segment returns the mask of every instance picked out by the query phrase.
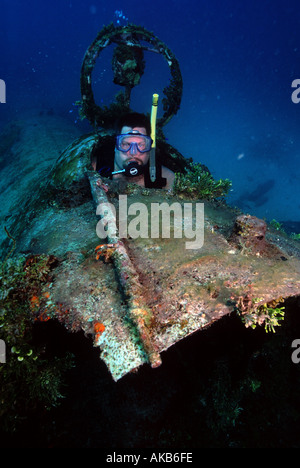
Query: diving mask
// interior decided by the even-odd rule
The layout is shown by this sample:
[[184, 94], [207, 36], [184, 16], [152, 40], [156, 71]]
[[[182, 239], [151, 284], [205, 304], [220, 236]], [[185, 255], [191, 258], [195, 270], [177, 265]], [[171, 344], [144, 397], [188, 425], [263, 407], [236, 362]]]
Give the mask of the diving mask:
[[[125, 153], [129, 151], [131, 155], [135, 155], [139, 152], [142, 153], [149, 152], [152, 144], [152, 140], [149, 136], [141, 134], [142, 133], [132, 131], [128, 133], [117, 135], [116, 140], [116, 146], [117, 150]], [[132, 141], [132, 137], [134, 137], [134, 141]]]

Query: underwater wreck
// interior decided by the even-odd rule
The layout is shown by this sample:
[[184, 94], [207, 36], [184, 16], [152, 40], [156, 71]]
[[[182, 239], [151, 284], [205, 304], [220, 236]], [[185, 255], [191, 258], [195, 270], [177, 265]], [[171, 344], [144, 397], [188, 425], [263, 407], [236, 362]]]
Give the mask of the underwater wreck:
[[[264, 325], [271, 329], [279, 323], [281, 307], [285, 299], [300, 296], [300, 243], [255, 217], [227, 205], [223, 199], [229, 187], [228, 181], [214, 181], [207, 168], [184, 157], [164, 139], [163, 128], [178, 111], [182, 92], [182, 80], [178, 62], [166, 45], [145, 29], [134, 25], [119, 27], [111, 25], [103, 28], [86, 52], [81, 69], [81, 115], [89, 120], [94, 129], [90, 134], [81, 136], [72, 126], [53, 115], [45, 115], [14, 122], [7, 127], [1, 150], [3, 159], [10, 155], [11, 162], [2, 168], [1, 248], [3, 265], [6, 271], [6, 282], [2, 281], [2, 301], [11, 300], [11, 294], [17, 294], [14, 284], [17, 273], [21, 278], [18, 289], [33, 321], [59, 320], [70, 332], [82, 331], [93, 340], [114, 381], [148, 363], [154, 368], [162, 364], [162, 353], [180, 340], [204, 329], [228, 314], [239, 313], [246, 326]], [[161, 54], [170, 67], [171, 79], [164, 91], [163, 115], [157, 122], [156, 155], [163, 159], [163, 164], [177, 174], [173, 190], [148, 189], [129, 183], [120, 188], [115, 181], [100, 176], [91, 166], [92, 151], [114, 147], [113, 123], [119, 115], [130, 110], [130, 92], [138, 84], [144, 71], [143, 50]], [[185, 205], [202, 207], [202, 243], [194, 248], [186, 248], [186, 244], [192, 240], [174, 234], [184, 227], [186, 219], [167, 211], [170, 221], [170, 236], [121, 236], [117, 229], [107, 229], [107, 239], [101, 240], [97, 234], [99, 204], [106, 205], [112, 228], [116, 225], [119, 214], [120, 192], [126, 199], [128, 222], [136, 220], [128, 207], [142, 203], [151, 220], [151, 208], [166, 203], [170, 207], [175, 206], [183, 214]], [[110, 107], [102, 109], [95, 104], [92, 87], [92, 71], [101, 51], [114, 44], [113, 67], [116, 82], [125, 87]], [[197, 214], [194, 209], [191, 220], [191, 226], [197, 225]], [[17, 158], [19, 166], [17, 179], [15, 164]]]

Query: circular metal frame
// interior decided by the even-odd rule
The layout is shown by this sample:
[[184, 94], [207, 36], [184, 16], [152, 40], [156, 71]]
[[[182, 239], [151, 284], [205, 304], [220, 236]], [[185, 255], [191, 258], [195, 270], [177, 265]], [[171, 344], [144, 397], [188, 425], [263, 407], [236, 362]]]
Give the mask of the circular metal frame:
[[157, 126], [162, 128], [176, 114], [180, 106], [183, 86], [181, 73], [178, 61], [167, 46], [149, 31], [142, 27], [131, 24], [120, 27], [116, 27], [112, 24], [103, 28], [98, 34], [96, 38], [86, 51], [83, 61], [81, 71], [81, 95], [82, 99], [80, 112], [82, 117], [87, 118], [94, 127], [111, 128], [116, 120], [121, 114], [129, 111], [130, 92], [126, 94], [121, 92], [116, 96], [116, 100], [108, 107], [101, 108], [95, 102], [92, 87], [92, 74], [96, 61], [103, 49], [107, 47], [113, 43], [126, 45], [128, 47], [133, 47], [161, 54], [167, 62], [170, 69], [171, 77], [169, 85], [163, 91], [164, 97], [162, 100], [164, 115], [157, 122]]

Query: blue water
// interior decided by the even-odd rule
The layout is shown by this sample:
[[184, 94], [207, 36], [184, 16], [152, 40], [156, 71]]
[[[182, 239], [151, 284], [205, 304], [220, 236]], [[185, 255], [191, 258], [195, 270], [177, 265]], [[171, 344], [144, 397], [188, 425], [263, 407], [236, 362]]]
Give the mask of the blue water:
[[[228, 200], [252, 214], [270, 219], [299, 221], [299, 207], [300, 104], [291, 102], [292, 80], [300, 78], [300, 11], [299, 0], [254, 0], [250, 2], [233, 0], [182, 0], [120, 1], [46, 0], [1, 0], [1, 20], [0, 41], [1, 59], [0, 78], [5, 80], [7, 91], [6, 104], [0, 104], [0, 126], [30, 110], [50, 110], [70, 120], [84, 132], [91, 127], [78, 121], [74, 102], [80, 99], [80, 69], [84, 53], [103, 25], [113, 22], [125, 25], [128, 21], [149, 29], [170, 47], [180, 63], [184, 85], [184, 89], [180, 111], [164, 129], [170, 143], [187, 156], [207, 165], [216, 178], [230, 178], [234, 183]], [[135, 109], [147, 113], [150, 109], [152, 92], [161, 92], [168, 82], [168, 71], [164, 60], [152, 57], [141, 82], [132, 95]], [[95, 94], [99, 98], [98, 104], [109, 104], [117, 89], [111, 82], [110, 63], [100, 56], [95, 77]], [[268, 181], [266, 193], [258, 187]], [[257, 196], [251, 199], [253, 191]]]

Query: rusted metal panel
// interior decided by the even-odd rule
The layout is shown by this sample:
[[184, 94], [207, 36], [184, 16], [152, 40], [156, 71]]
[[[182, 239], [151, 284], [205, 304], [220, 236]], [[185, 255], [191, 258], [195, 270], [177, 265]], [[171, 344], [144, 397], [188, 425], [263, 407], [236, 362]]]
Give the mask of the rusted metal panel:
[[[77, 320], [78, 327], [94, 337], [94, 345], [100, 348], [100, 354], [115, 381], [147, 362], [154, 367], [161, 364], [161, 353], [182, 339], [210, 325], [239, 307], [246, 312], [253, 312], [262, 304], [269, 303], [300, 294], [300, 263], [296, 244], [288, 241], [290, 253], [264, 239], [263, 249], [251, 251], [250, 243], [246, 246], [233, 237], [222, 234], [236, 231], [236, 213], [231, 208], [204, 202], [204, 242], [200, 249], [186, 249], [186, 238], [173, 238], [174, 224], [169, 238], [131, 238], [121, 239], [115, 234], [108, 236], [107, 243], [114, 246], [107, 257], [98, 247], [93, 258], [89, 257], [83, 262], [74, 260], [72, 267], [67, 262], [61, 265], [52, 290], [53, 300], [68, 304], [70, 325]], [[147, 192], [137, 187], [132, 195], [128, 195], [128, 205], [141, 201], [150, 209], [151, 204], [166, 201], [166, 194], [162, 191]], [[92, 191], [96, 204], [109, 201], [109, 194], [97, 185], [97, 174], [90, 174]], [[170, 204], [176, 200], [182, 207], [185, 201], [176, 199], [169, 194], [167, 199]], [[97, 333], [95, 324], [102, 324], [101, 333]], [[76, 295], [69, 295], [71, 289], [76, 287]], [[115, 195], [110, 201], [118, 205]], [[261, 227], [261, 220], [252, 219]], [[281, 236], [276, 236], [279, 245]], [[99, 240], [95, 234], [95, 243]]]

